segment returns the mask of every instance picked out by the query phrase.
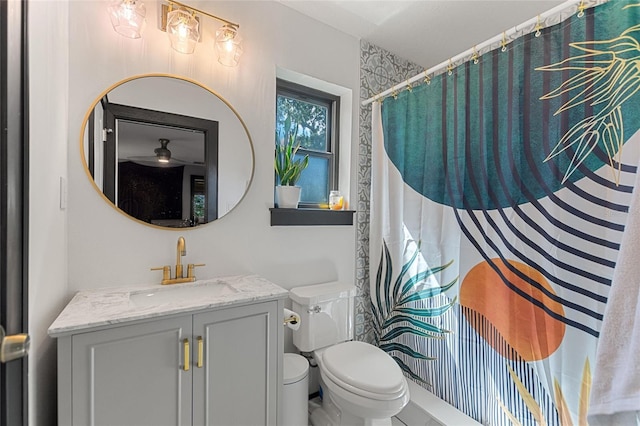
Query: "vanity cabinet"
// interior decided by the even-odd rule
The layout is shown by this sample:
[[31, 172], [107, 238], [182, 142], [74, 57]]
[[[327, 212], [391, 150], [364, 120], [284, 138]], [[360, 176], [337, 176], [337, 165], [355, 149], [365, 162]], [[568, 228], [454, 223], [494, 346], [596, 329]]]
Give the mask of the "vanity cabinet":
[[275, 343], [275, 338], [282, 330], [283, 305], [262, 303], [233, 309], [227, 309], [195, 315], [193, 325], [195, 334], [203, 338], [204, 365], [200, 368], [195, 364], [193, 379], [193, 425], [277, 425], [277, 403], [278, 383], [282, 383], [282, 369], [277, 367], [279, 357], [281, 368], [283, 348]]
[[201, 311], [185, 315], [176, 315], [112, 326], [104, 326], [59, 337], [58, 346], [59, 396], [59, 424], [64, 425], [116, 425], [120, 426], [165, 425], [277, 425], [279, 392], [282, 386], [282, 321], [283, 303], [281, 299]]
[[190, 407], [192, 396], [192, 371], [185, 372], [180, 368], [184, 363], [179, 343], [191, 338], [192, 318], [188, 316], [142, 323], [73, 335], [59, 340], [59, 377], [71, 376], [71, 388], [59, 389], [59, 399], [68, 399], [68, 408], [59, 414], [61, 425], [175, 425], [186, 426], [192, 424]]

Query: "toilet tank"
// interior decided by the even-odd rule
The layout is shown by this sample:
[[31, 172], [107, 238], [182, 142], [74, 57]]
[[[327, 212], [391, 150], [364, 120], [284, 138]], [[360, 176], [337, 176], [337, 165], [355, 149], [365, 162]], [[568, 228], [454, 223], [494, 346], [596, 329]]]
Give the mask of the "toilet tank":
[[332, 282], [292, 288], [289, 292], [289, 296], [292, 301], [292, 309], [300, 315], [301, 319], [299, 329], [293, 332], [293, 343], [301, 352], [308, 352], [353, 339], [354, 319], [354, 301], [356, 290], [353, 285], [337, 282]]

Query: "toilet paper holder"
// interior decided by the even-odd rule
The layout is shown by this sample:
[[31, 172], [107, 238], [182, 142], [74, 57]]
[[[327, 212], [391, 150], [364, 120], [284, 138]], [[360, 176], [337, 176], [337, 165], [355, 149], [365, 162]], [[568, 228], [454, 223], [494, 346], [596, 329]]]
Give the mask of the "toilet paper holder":
[[300, 315], [297, 313], [285, 308], [284, 313], [283, 326], [288, 327], [294, 330], [298, 329], [300, 325]]
[[292, 315], [284, 319], [283, 324], [285, 326], [288, 324], [294, 325], [298, 323], [298, 319], [296, 316]]

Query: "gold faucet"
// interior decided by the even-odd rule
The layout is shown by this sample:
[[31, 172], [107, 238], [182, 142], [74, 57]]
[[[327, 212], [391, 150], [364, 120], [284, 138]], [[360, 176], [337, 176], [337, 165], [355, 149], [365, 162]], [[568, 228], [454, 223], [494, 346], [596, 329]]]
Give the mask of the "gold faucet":
[[176, 251], [176, 257], [175, 274], [174, 278], [171, 278], [171, 267], [167, 265], [160, 267], [151, 268], [151, 270], [163, 270], [163, 278], [161, 282], [162, 285], [173, 284], [188, 282], [192, 282], [196, 280], [194, 272], [195, 267], [205, 266], [205, 264], [187, 264], [187, 276], [183, 277], [183, 266], [181, 262], [181, 257], [186, 255], [186, 243], [184, 237], [180, 236], [178, 239]]
[[176, 265], [175, 270], [175, 279], [183, 278], [183, 267], [181, 263], [181, 257], [186, 255], [186, 243], [184, 237], [181, 236], [178, 238], [177, 247]]

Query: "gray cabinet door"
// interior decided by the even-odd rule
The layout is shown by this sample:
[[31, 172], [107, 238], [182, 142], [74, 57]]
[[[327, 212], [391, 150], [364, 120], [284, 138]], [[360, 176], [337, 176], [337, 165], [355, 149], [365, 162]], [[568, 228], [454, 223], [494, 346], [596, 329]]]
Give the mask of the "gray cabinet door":
[[169, 425], [190, 426], [192, 422], [191, 394], [192, 390], [192, 371], [184, 371], [184, 339], [191, 337], [192, 316], [190, 315], [75, 335], [72, 338], [72, 396], [73, 425], [118, 426], [130, 425], [143, 426], [156, 426]]
[[274, 301], [238, 307], [194, 315], [193, 330], [195, 343], [201, 336], [203, 343], [203, 366], [194, 368], [193, 389], [194, 425], [243, 426], [276, 425], [278, 383], [278, 346], [281, 324], [282, 308], [278, 309], [278, 303]]

